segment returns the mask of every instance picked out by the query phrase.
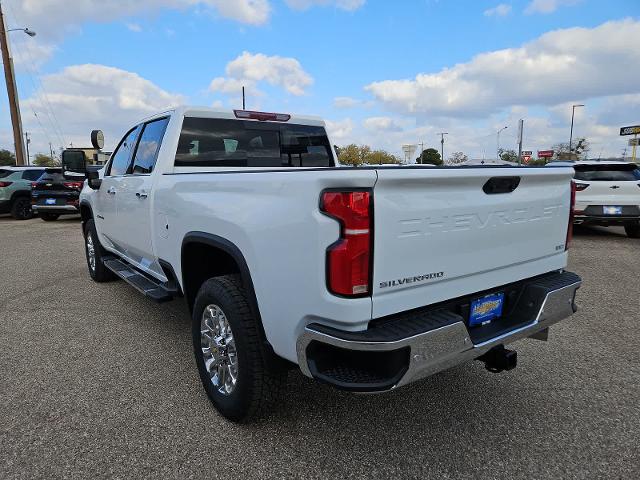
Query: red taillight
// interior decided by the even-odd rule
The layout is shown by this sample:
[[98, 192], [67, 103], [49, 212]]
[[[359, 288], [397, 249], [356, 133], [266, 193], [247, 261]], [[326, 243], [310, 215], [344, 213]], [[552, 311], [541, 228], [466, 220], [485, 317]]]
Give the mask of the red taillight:
[[75, 189], [77, 190], [81, 190], [83, 186], [83, 182], [64, 182], [63, 184], [65, 188]]
[[31, 187], [32, 189], [36, 189], [38, 185], [38, 183], [36, 182], [31, 182]]
[[341, 226], [340, 239], [327, 249], [327, 282], [330, 291], [335, 294], [345, 296], [361, 296], [370, 294], [370, 264], [372, 229], [371, 208], [371, 196], [369, 191], [330, 191], [322, 193], [321, 204], [321, 211], [340, 222]]
[[263, 121], [276, 121], [285, 122], [290, 120], [291, 116], [288, 114], [279, 113], [263, 112], [252, 111], [242, 110], [234, 110], [235, 118], [248, 119], [253, 119]]
[[565, 246], [565, 252], [569, 248], [572, 240], [573, 234], [573, 229], [574, 217], [575, 213], [574, 210], [575, 206], [576, 190], [576, 183], [573, 181], [571, 181], [571, 185], [570, 206], [568, 226], [566, 239]]
[[574, 182], [576, 192], [577, 191], [582, 191], [589, 187], [589, 184], [580, 183], [576, 183]]
[[0, 187], [6, 187], [10, 186], [13, 182], [8, 182], [0, 181]]

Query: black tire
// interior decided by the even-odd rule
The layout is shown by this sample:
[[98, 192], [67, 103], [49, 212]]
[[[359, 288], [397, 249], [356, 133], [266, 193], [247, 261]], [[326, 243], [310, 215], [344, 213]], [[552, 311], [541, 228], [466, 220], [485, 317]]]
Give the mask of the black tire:
[[59, 214], [49, 213], [40, 213], [39, 215], [42, 220], [45, 221], [49, 222], [51, 221], [55, 221], [58, 219], [60, 215]]
[[635, 223], [637, 224], [629, 224], [624, 226], [625, 230], [626, 233], [629, 238], [633, 238], [635, 239], [640, 238], [640, 223]]
[[14, 199], [11, 208], [11, 215], [14, 219], [19, 220], [25, 220], [33, 218], [33, 212], [31, 208], [31, 198], [21, 196]]
[[[278, 365], [273, 353], [266, 348], [260, 333], [260, 327], [258, 321], [253, 315], [249, 306], [247, 295], [238, 276], [222, 276], [209, 279], [203, 283], [196, 297], [192, 320], [192, 333], [194, 350], [198, 371], [206, 393], [217, 410], [226, 418], [235, 422], [246, 422], [264, 416], [279, 399], [286, 383], [287, 371]], [[237, 367], [236, 384], [230, 393], [221, 393], [218, 386], [214, 385], [212, 378], [205, 366], [205, 357], [202, 349], [201, 324], [205, 308], [214, 304], [223, 311], [232, 332], [237, 358]]]
[[[89, 273], [92, 279], [99, 283], [110, 281], [116, 279], [115, 274], [104, 265], [104, 257], [106, 252], [99, 242], [93, 218], [86, 222], [84, 230], [85, 248], [85, 252]], [[91, 244], [93, 245], [94, 259], [94, 267], [91, 263], [89, 249], [89, 239], [91, 239]]]

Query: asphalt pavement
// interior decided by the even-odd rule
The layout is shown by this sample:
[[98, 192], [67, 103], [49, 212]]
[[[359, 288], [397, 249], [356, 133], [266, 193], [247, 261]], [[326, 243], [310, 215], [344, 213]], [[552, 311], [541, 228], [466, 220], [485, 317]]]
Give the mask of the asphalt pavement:
[[256, 424], [240, 426], [224, 421], [211, 406], [201, 387], [192, 355], [188, 308], [180, 301], [158, 305], [143, 297], [123, 282], [91, 283], [86, 268], [79, 220], [73, 217], [49, 223], [36, 219], [19, 222], [3, 216], [0, 220], [0, 478], [376, 478], [640, 478], [640, 241], [627, 238], [621, 229], [578, 229], [570, 256], [570, 269], [583, 276], [584, 283], [578, 294], [579, 313], [552, 329], [549, 341], [523, 340], [512, 345], [518, 352], [519, 366], [513, 371], [492, 375], [478, 362], [468, 363], [386, 395], [358, 395], [340, 392], [291, 371], [287, 395], [272, 416]]

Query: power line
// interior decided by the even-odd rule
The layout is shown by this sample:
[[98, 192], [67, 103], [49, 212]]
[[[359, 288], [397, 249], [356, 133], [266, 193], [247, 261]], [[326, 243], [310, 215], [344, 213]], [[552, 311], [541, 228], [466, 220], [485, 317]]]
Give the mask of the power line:
[[[34, 88], [34, 94], [40, 97], [40, 101], [44, 106], [44, 110], [56, 136], [61, 143], [61, 145], [66, 145], [66, 140], [61, 128], [60, 127], [59, 122], [49, 100], [46, 90], [38, 75], [32, 67], [35, 63], [34, 58], [31, 52], [31, 48], [28, 43], [24, 43], [26, 53], [29, 58], [27, 59], [20, 54], [23, 63], [26, 67], [27, 73]], [[18, 17], [16, 14], [12, 4], [8, 3], [14, 22], [18, 23]], [[20, 45], [20, 42], [13, 47]], [[40, 86], [36, 85], [36, 81]]]

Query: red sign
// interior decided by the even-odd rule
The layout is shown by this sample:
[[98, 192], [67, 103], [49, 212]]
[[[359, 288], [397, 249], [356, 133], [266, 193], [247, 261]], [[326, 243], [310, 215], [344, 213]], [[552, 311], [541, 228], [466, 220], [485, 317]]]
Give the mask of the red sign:
[[542, 151], [538, 151], [538, 158], [552, 158], [554, 154], [554, 151], [552, 150], [540, 150]]
[[523, 160], [525, 164], [528, 164], [531, 159], [531, 155], [523, 155]]

